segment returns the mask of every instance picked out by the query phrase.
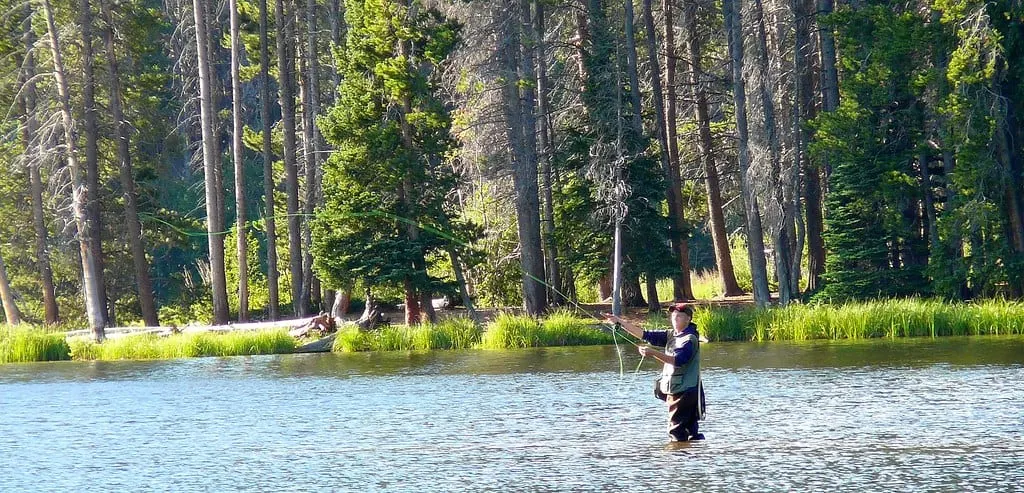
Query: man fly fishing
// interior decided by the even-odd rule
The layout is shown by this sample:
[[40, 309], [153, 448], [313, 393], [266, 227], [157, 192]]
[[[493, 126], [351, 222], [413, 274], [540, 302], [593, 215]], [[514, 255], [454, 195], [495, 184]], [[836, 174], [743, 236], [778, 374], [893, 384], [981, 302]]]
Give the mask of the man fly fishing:
[[665, 401], [668, 407], [668, 432], [672, 441], [703, 440], [704, 436], [698, 430], [698, 420], [704, 419], [704, 397], [700, 374], [700, 338], [696, 326], [692, 321], [693, 309], [689, 304], [679, 302], [669, 306], [672, 330], [645, 330], [615, 315], [605, 314], [606, 321], [619, 325], [630, 334], [655, 346], [664, 347], [664, 352], [645, 346], [638, 346], [641, 356], [650, 356], [663, 363], [662, 375], [654, 388], [656, 396]]

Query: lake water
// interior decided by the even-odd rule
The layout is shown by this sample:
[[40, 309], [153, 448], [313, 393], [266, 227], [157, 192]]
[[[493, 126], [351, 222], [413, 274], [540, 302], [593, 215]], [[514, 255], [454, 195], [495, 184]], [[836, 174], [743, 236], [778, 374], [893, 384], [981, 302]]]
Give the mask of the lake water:
[[550, 348], [514, 351], [331, 354], [197, 359], [154, 362], [74, 362], [0, 365], [0, 491], [724, 491], [1024, 491], [1024, 338], [988, 337], [834, 343], [716, 343], [703, 346], [709, 416], [701, 427], [708, 440], [674, 446], [667, 441], [664, 406], [651, 395], [657, 367], [648, 359], [636, 375], [639, 358], [631, 346], [621, 346], [623, 372], [615, 347]]

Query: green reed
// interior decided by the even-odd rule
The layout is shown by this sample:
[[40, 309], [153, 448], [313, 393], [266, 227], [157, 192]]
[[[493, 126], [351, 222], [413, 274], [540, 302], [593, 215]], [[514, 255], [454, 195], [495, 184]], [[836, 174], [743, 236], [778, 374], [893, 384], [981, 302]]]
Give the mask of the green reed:
[[541, 330], [539, 334], [539, 342], [541, 346], [568, 346], [612, 344], [613, 340], [611, 333], [601, 328], [595, 321], [581, 318], [568, 309], [559, 309], [547, 316], [541, 323]]
[[501, 313], [488, 325], [486, 331], [482, 334], [481, 347], [485, 349], [501, 349], [535, 347], [540, 346], [542, 326], [537, 320], [527, 316], [515, 315], [507, 313]]
[[70, 360], [70, 348], [63, 335], [59, 333], [48, 332], [27, 326], [10, 326], [2, 325], [0, 329], [0, 363]]
[[464, 349], [473, 347], [480, 342], [481, 331], [473, 321], [467, 318], [453, 318], [444, 320], [436, 324], [425, 324], [417, 326], [390, 326], [371, 331], [362, 331], [352, 325], [340, 330], [335, 340], [332, 350], [338, 352], [424, 350], [443, 349]]
[[950, 303], [942, 301], [910, 298], [827, 305], [801, 305], [795, 304], [780, 308], [761, 309], [747, 308], [733, 309], [725, 308], [697, 309], [695, 321], [709, 340], [772, 340], [855, 339], [878, 338], [1024, 334], [1024, 303], [1004, 300], [990, 300], [974, 303]]
[[226, 356], [291, 353], [295, 350], [296, 340], [283, 330], [253, 332], [201, 333], [180, 334], [164, 337], [153, 335], [126, 336], [97, 343], [88, 339], [74, 339], [70, 341], [72, 359], [85, 360], [140, 360], [214, 356]]

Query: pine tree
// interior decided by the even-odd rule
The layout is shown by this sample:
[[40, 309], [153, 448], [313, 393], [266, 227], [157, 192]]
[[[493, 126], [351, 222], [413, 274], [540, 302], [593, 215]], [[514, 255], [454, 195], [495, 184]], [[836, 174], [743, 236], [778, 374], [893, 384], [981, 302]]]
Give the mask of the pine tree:
[[[458, 27], [416, 2], [411, 7], [391, 0], [347, 0], [345, 6], [348, 33], [337, 60], [343, 71], [338, 103], [330, 110], [321, 125], [325, 139], [337, 149], [325, 165], [323, 189], [324, 201], [314, 224], [314, 268], [329, 286], [340, 288], [360, 280], [368, 287], [402, 287], [420, 294], [439, 290], [439, 282], [428, 274], [425, 259], [433, 252], [443, 251], [456, 238], [464, 237], [445, 199], [458, 182], [446, 160], [454, 145], [449, 133], [451, 118], [448, 110], [437, 96], [436, 68], [450, 52], [458, 36]], [[407, 313], [407, 323], [419, 322], [418, 317]], [[396, 52], [401, 45], [415, 49]]]

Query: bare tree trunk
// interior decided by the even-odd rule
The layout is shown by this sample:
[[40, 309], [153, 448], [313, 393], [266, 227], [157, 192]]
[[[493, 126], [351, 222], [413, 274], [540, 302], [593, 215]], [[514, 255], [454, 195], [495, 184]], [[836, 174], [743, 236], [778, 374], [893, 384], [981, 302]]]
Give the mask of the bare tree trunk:
[[766, 263], [764, 252], [763, 233], [758, 203], [749, 175], [750, 160], [748, 130], [746, 111], [746, 91], [743, 76], [743, 43], [741, 15], [735, 0], [723, 0], [723, 11], [728, 40], [731, 63], [731, 70], [738, 142], [738, 156], [744, 202], [748, 241], [748, 253], [751, 265], [754, 301], [757, 306], [762, 307], [767, 306], [770, 301]]
[[[41, 282], [45, 324], [58, 324], [59, 316], [48, 246], [48, 232], [45, 224], [42, 194], [43, 187], [38, 162], [28, 162], [27, 166], [29, 174], [33, 227], [35, 235], [35, 254]], [[35, 35], [31, 26], [32, 8], [26, 3], [25, 8], [24, 33], [23, 38], [26, 55], [24, 63], [24, 71], [22, 96], [19, 100], [20, 112], [23, 116], [22, 135], [26, 155], [39, 154], [34, 150], [37, 145], [33, 141], [38, 132], [38, 122], [34, 115], [36, 108], [36, 86], [34, 80], [36, 74], [34, 53]]]
[[301, 34], [297, 37], [299, 58], [298, 83], [298, 97], [301, 107], [300, 115], [302, 142], [302, 167], [303, 183], [300, 189], [304, 192], [300, 204], [303, 216], [301, 233], [303, 254], [302, 261], [302, 276], [301, 299], [300, 304], [308, 311], [310, 307], [312, 284], [312, 258], [310, 254], [311, 235], [308, 219], [313, 210], [314, 190], [313, 184], [315, 171], [314, 166], [313, 136], [311, 107], [309, 81], [309, 54]]
[[775, 247], [776, 275], [778, 279], [779, 299], [781, 304], [786, 305], [792, 299], [791, 286], [789, 230], [790, 219], [787, 213], [788, 209], [784, 195], [781, 173], [780, 152], [780, 143], [776, 127], [775, 109], [769, 85], [769, 46], [767, 40], [762, 0], [752, 0], [752, 14], [754, 19], [756, 51], [757, 55], [756, 62], [759, 73], [755, 78], [755, 83], [763, 116], [764, 141], [768, 148], [769, 162], [772, 178], [775, 182], [774, 190], [776, 206], [779, 210], [781, 218], [773, 234]]
[[544, 1], [534, 0], [535, 12], [534, 20], [537, 51], [538, 110], [539, 122], [538, 130], [540, 141], [541, 188], [544, 253], [546, 260], [546, 270], [549, 287], [548, 297], [554, 305], [563, 304], [565, 300], [560, 290], [562, 284], [558, 250], [554, 235], [555, 227], [553, 213], [553, 192], [551, 159], [554, 151], [553, 140], [553, 132], [550, 118], [549, 97], [549, 82], [547, 78], [547, 55], [545, 42]]
[[[329, 0], [330, 11], [329, 16], [331, 39], [332, 44], [331, 47], [332, 51], [339, 48], [341, 45], [343, 33], [342, 32], [342, 22], [344, 19], [344, 13], [341, 4], [343, 0]], [[338, 91], [341, 81], [341, 77], [340, 68], [337, 63], [336, 57], [331, 56], [332, 70], [332, 80], [333, 84], [332, 91], [332, 99], [335, 104], [338, 100]]]
[[269, 67], [268, 11], [267, 0], [259, 0], [260, 46], [260, 67], [261, 89], [260, 97], [262, 128], [263, 181], [267, 251], [268, 316], [271, 321], [279, 319], [278, 267], [277, 242], [274, 197], [275, 185], [273, 171], [271, 120], [270, 106], [271, 102]]
[[48, 234], [44, 219], [42, 199], [42, 183], [38, 165], [34, 164], [29, 166], [31, 201], [32, 199], [33, 223], [35, 234], [35, 250], [41, 281], [44, 306], [44, 316], [46, 324], [55, 324], [59, 322], [59, 309], [56, 301], [55, 290], [47, 240]]
[[651, 313], [655, 313], [660, 312], [661, 307], [657, 290], [657, 278], [651, 274], [647, 274], [645, 277], [647, 296], [647, 301], [648, 311]]
[[624, 20], [627, 68], [627, 75], [629, 79], [630, 95], [630, 101], [632, 109], [631, 116], [631, 122], [634, 131], [637, 138], [641, 137], [644, 133], [642, 122], [642, 108], [641, 97], [639, 86], [637, 54], [634, 27], [635, 19], [633, 7], [633, 0], [626, 0], [623, 2], [624, 8]]
[[[525, 305], [527, 313], [535, 316], [543, 312], [547, 304], [544, 283], [544, 260], [541, 243], [536, 151], [534, 109], [534, 96], [531, 87], [524, 88], [521, 100], [519, 80], [534, 80], [532, 47], [524, 47], [521, 34], [524, 29], [532, 30], [531, 17], [528, 8], [529, 0], [520, 0], [519, 4], [528, 7], [517, 18], [513, 15], [518, 7], [510, 0], [504, 0], [500, 7], [493, 7], [494, 22], [500, 26], [504, 35], [497, 36], [497, 48], [503, 80], [501, 85], [503, 101], [502, 107], [506, 123], [513, 167], [513, 181], [515, 192], [517, 223], [521, 253], [522, 280]], [[529, 57], [522, 63], [522, 57]]]
[[[517, 215], [522, 253], [524, 262], [528, 260], [530, 267], [526, 269], [537, 279], [531, 279], [534, 293], [525, 293], [527, 312], [537, 316], [547, 308], [546, 288], [538, 280], [545, 279], [543, 251], [541, 245], [540, 222], [540, 209], [538, 189], [538, 173], [536, 108], [537, 104], [536, 90], [531, 83], [522, 84], [521, 113], [522, 122], [521, 129], [524, 137], [521, 148], [523, 153], [516, 166], [517, 198]], [[533, 25], [530, 7], [530, 0], [520, 0], [520, 31], [525, 38], [520, 44], [522, 55], [518, 80], [531, 82], [535, 80], [536, 34]]]
[[95, 86], [94, 71], [95, 55], [93, 49], [92, 20], [90, 0], [80, 0], [79, 24], [81, 28], [83, 72], [82, 90], [83, 102], [83, 127], [85, 139], [85, 157], [86, 179], [89, 190], [86, 208], [93, 230], [89, 237], [91, 250], [97, 266], [96, 274], [104, 303], [109, 307], [106, 290], [102, 244], [102, 231], [98, 149], [99, 132], [97, 120], [97, 111], [95, 99]]
[[319, 178], [319, 167], [320, 135], [314, 119], [319, 112], [319, 83], [318, 79], [319, 69], [315, 39], [317, 26], [316, 19], [316, 0], [307, 0], [305, 9], [306, 19], [306, 49], [303, 57], [304, 65], [305, 81], [302, 101], [304, 106], [303, 117], [303, 133], [306, 156], [305, 162], [306, 166], [305, 172], [306, 194], [304, 213], [304, 222], [303, 293], [308, 295], [305, 305], [309, 306], [315, 299], [319, 305], [319, 282], [314, 280], [310, 223], [320, 193]]
[[224, 261], [223, 217], [218, 206], [222, 191], [217, 185], [218, 157], [214, 132], [216, 114], [213, 105], [213, 90], [211, 86], [208, 33], [205, 11], [204, 0], [192, 0], [196, 26], [197, 49], [200, 84], [201, 122], [203, 138], [204, 178], [206, 190], [207, 225], [213, 296], [214, 324], [222, 325], [228, 322], [228, 310]]
[[239, 300], [238, 320], [242, 322], [248, 321], [249, 317], [247, 248], [248, 244], [248, 232], [246, 222], [244, 154], [243, 138], [242, 91], [240, 69], [243, 48], [240, 41], [238, 7], [237, 0], [229, 0], [230, 20], [231, 59], [232, 109], [232, 152], [234, 168], [236, 214], [236, 251], [239, 274], [238, 294]]
[[4, 313], [6, 318], [7, 325], [19, 325], [21, 322], [21, 317], [18, 309], [15, 303], [14, 295], [11, 288], [2, 254], [0, 252], [0, 301], [2, 301]]
[[[671, 145], [666, 128], [667, 124], [667, 117], [665, 107], [665, 98], [661, 82], [661, 72], [658, 54], [657, 35], [653, 16], [651, 0], [643, 0], [643, 17], [645, 26], [648, 57], [650, 68], [655, 114], [654, 124], [659, 144], [659, 156], [667, 187], [665, 191], [670, 227], [669, 235], [673, 256], [678, 264], [681, 260], [680, 247], [679, 242], [680, 238], [676, 226], [681, 222], [677, 219], [682, 216], [681, 203], [681, 195], [677, 193], [674, 183], [679, 183], [678, 168], [672, 168]], [[685, 271], [673, 276], [674, 288], [678, 287], [680, 294], [685, 290], [683, 276], [688, 278], [689, 273]], [[671, 60], [673, 71], [675, 61]], [[672, 108], [674, 114], [675, 106], [673, 101]], [[670, 25], [672, 20], [665, 20]]]
[[298, 169], [296, 155], [296, 115], [293, 85], [295, 80], [294, 53], [294, 17], [290, 12], [286, 12], [285, 0], [276, 0], [276, 17], [278, 25], [277, 44], [279, 76], [279, 103], [281, 108], [284, 137], [284, 160], [286, 175], [289, 253], [292, 299], [294, 313], [299, 316], [304, 316], [307, 310], [302, 304], [302, 281], [303, 277], [301, 239], [301, 218], [299, 214], [299, 196]]
[[[822, 111], [833, 112], [838, 109], [840, 95], [838, 86], [837, 59], [835, 40], [832, 28], [819, 21], [822, 17], [832, 14], [834, 6], [834, 0], [816, 0], [817, 6], [818, 31], [820, 51], [822, 103]], [[824, 161], [824, 186], [826, 189], [831, 170], [827, 156]]]
[[109, 107], [115, 124], [119, 167], [119, 175], [125, 212], [125, 225], [127, 232], [129, 245], [132, 256], [142, 316], [146, 326], [159, 326], [159, 322], [142, 234], [141, 225], [138, 217], [134, 178], [132, 168], [129, 131], [129, 127], [124, 115], [122, 105], [123, 97], [120, 81], [120, 69], [114, 43], [113, 18], [110, 9], [109, 0], [100, 0], [100, 6], [105, 25], [103, 32], [109, 75]]
[[89, 188], [83, 175], [78, 158], [77, 139], [75, 128], [75, 121], [72, 114], [68, 84], [64, 67], [58, 32], [49, 0], [43, 0], [54, 68], [54, 76], [60, 102], [63, 121], [67, 164], [72, 176], [72, 206], [78, 233], [83, 272], [84, 296], [86, 311], [90, 327], [97, 341], [102, 341], [105, 337], [106, 314], [104, 289], [101, 278], [96, 276], [97, 270], [101, 268], [91, 249], [91, 238], [94, 228], [87, 211]]
[[475, 309], [467, 287], [467, 285], [461, 262], [455, 249], [449, 244], [446, 249], [453, 267], [454, 274], [460, 290], [460, 294], [463, 305], [466, 309], [471, 319], [478, 323], [480, 322], [479, 316]]
[[342, 318], [350, 309], [352, 289], [351, 287], [347, 287], [337, 293], [332, 305], [331, 312], [331, 316], [335, 318]]
[[701, 46], [697, 31], [697, 5], [695, 0], [685, 0], [682, 12], [682, 21], [685, 27], [685, 45], [689, 61], [689, 81], [694, 101], [695, 116], [699, 133], [698, 150], [705, 175], [710, 228], [717, 266], [722, 281], [725, 296], [737, 296], [743, 294], [736, 280], [725, 223], [720, 183], [716, 164], [707, 97], [701, 80], [702, 70], [700, 65], [701, 55]]
[[682, 207], [681, 178], [678, 145], [676, 63], [674, 32], [674, 0], [663, 0], [665, 31], [665, 79], [666, 93], [665, 126], [669, 165], [669, 182], [671, 199], [668, 204], [670, 209], [670, 241], [675, 256], [679, 261], [680, 273], [673, 277], [673, 300], [693, 299], [689, 268], [689, 250], [686, 235], [687, 228]]

